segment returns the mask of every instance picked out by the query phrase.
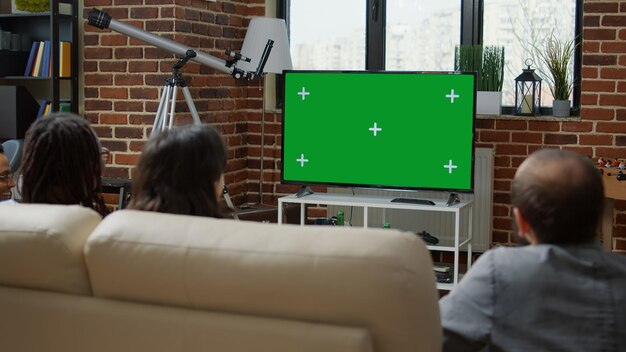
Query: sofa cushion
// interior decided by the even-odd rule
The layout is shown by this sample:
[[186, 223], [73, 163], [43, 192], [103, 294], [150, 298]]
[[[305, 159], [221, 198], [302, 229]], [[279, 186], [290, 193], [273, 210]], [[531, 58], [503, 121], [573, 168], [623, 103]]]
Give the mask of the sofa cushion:
[[339, 325], [365, 327], [371, 332], [376, 351], [414, 351], [418, 345], [425, 351], [436, 351], [441, 349], [441, 331], [435, 284], [430, 254], [417, 236], [395, 230], [335, 228], [328, 226], [300, 226], [251, 223], [229, 220], [123, 210], [108, 216], [97, 228], [86, 244], [86, 260], [95, 296], [250, 315], [292, 319]]
[[77, 294], [89, 295], [91, 290], [84, 261], [83, 249], [85, 241], [101, 220], [100, 216], [93, 210], [76, 205], [20, 204], [0, 205], [0, 285], [38, 289]]

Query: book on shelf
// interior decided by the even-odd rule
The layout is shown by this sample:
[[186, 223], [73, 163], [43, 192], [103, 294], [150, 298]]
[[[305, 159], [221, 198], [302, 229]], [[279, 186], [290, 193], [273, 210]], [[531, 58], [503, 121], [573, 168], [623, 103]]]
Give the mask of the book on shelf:
[[[46, 99], [40, 100], [40, 107], [36, 118], [37, 120], [45, 117], [54, 112], [55, 112], [52, 107], [52, 102]], [[72, 110], [71, 100], [59, 100], [59, 112], [71, 112]]]
[[38, 45], [38, 47], [36, 55], [31, 74], [32, 77], [39, 77], [40, 75], [40, 71], [42, 63], [44, 47], [44, 42], [40, 41]]
[[71, 77], [71, 42], [61, 41], [59, 47], [59, 77]]
[[43, 118], [44, 117], [50, 114], [51, 110], [51, 104], [52, 106], [51, 102], [48, 101], [45, 105], [45, 109], [43, 114]]
[[50, 66], [51, 42], [46, 40], [45, 42], [44, 40], [44, 47], [42, 63], [41, 72], [40, 76], [43, 77], [50, 77]]
[[[39, 77], [51, 77], [52, 71], [52, 61], [50, 57], [51, 53], [51, 41], [34, 41], [32, 44], [27, 64], [24, 72], [24, 76]], [[59, 77], [66, 78], [71, 77], [71, 42], [63, 41], [59, 41]]]
[[59, 103], [59, 112], [71, 112], [71, 102], [68, 100], [61, 100]]
[[31, 74], [36, 55], [39, 46], [39, 42], [35, 41], [32, 44], [27, 63], [24, 73], [24, 76], [31, 76]]
[[44, 116], [44, 112], [48, 103], [49, 102], [45, 99], [42, 99], [40, 102], [40, 107], [37, 114], [36, 119], [37, 120], [38, 120]]

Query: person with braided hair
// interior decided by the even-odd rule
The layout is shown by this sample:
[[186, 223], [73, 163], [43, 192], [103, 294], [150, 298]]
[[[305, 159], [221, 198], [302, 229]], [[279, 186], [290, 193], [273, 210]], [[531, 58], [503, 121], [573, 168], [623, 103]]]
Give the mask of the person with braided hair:
[[22, 163], [22, 182], [20, 189], [23, 203], [72, 204], [78, 204], [95, 210], [103, 216], [108, 213], [102, 198], [102, 186], [101, 177], [103, 166], [101, 155], [101, 146], [94, 131], [87, 120], [72, 113], [54, 113], [33, 123], [26, 133], [24, 144], [24, 151]]

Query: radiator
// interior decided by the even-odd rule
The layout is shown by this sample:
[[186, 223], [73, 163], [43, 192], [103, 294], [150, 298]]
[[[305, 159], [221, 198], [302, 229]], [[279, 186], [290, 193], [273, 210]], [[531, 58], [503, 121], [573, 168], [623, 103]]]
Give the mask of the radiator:
[[[473, 236], [472, 245], [474, 251], [484, 251], [490, 248], [492, 235], [493, 183], [493, 148], [475, 148], [474, 194], [460, 193], [459, 195], [462, 200], [473, 200]], [[369, 208], [368, 213], [368, 227], [381, 227], [383, 222], [390, 223], [391, 227], [399, 229], [417, 232], [426, 231], [446, 242], [454, 238], [454, 214], [431, 211], [416, 211]], [[371, 195], [377, 195], [393, 197], [409, 197], [446, 200], [450, 192], [430, 191], [404, 191], [350, 188], [328, 188], [328, 193]], [[336, 215], [338, 210], [344, 210], [346, 219], [354, 226], [363, 226], [363, 210], [359, 207], [352, 207], [328, 206], [328, 216]], [[464, 238], [463, 229], [467, 229], [469, 218], [462, 212], [461, 229]]]

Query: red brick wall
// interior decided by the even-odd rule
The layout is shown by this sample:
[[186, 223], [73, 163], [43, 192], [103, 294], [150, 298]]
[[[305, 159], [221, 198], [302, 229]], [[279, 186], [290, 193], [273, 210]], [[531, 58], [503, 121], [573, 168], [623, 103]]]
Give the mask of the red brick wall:
[[[530, 152], [543, 147], [555, 147], [574, 150], [585, 155], [626, 158], [626, 1], [604, 1], [584, 0], [582, 106], [580, 119], [538, 120], [503, 118], [477, 120], [477, 146], [493, 147], [496, 154], [495, 160], [493, 240], [498, 243], [513, 243], [511, 212], [509, 201], [510, 182], [518, 166]], [[153, 120], [158, 98], [158, 89], [171, 69], [174, 56], [133, 39], [85, 26], [85, 114], [95, 125], [106, 146], [113, 150], [113, 157], [105, 173], [112, 176], [129, 177]], [[227, 181], [237, 202], [258, 201], [261, 139], [261, 92], [257, 83], [236, 82], [227, 75], [190, 63], [183, 69], [202, 120], [219, 126], [229, 142], [229, 169]], [[162, 34], [205, 52], [218, 55], [225, 49], [240, 49], [249, 16], [264, 14], [263, 0], [207, 2], [203, 0], [85, 0], [85, 9], [100, 7], [120, 20], [128, 21], [154, 33]], [[264, 202], [275, 203], [278, 196], [293, 192], [298, 188], [279, 185], [280, 139], [280, 114], [265, 113], [264, 178]], [[626, 251], [626, 201], [615, 201], [614, 250]], [[188, 120], [188, 114], [178, 114]]]
[[[511, 180], [518, 166], [528, 154], [539, 148], [552, 147], [573, 150], [582, 154], [595, 157], [626, 158], [626, 43], [626, 1], [599, 1], [585, 0], [583, 12], [583, 53], [581, 110], [580, 119], [573, 120], [547, 121], [488, 119], [478, 119], [478, 133], [477, 146], [494, 147], [496, 155], [495, 161], [493, 241], [499, 243], [513, 243], [511, 209], [509, 204]], [[626, 251], [626, 201], [615, 201], [614, 250]]]
[[[626, 41], [626, 1], [599, 1], [585, 0], [583, 29], [584, 28], [582, 101], [584, 105], [582, 111], [585, 122], [594, 124], [595, 130], [580, 136], [580, 143], [594, 145], [595, 156], [615, 157], [626, 158]], [[622, 252], [626, 252], [626, 201], [616, 201], [615, 205], [613, 241], [613, 249]]]
[[[106, 176], [126, 178], [132, 177], [132, 171], [150, 131], [158, 105], [161, 88], [169, 75], [176, 60], [173, 54], [125, 35], [100, 29], [84, 24], [84, 115], [92, 122], [104, 146], [112, 151], [105, 172]], [[163, 36], [202, 52], [221, 58], [225, 49], [240, 50], [250, 16], [264, 16], [264, 0], [249, 0], [208, 2], [204, 0], [84, 0], [84, 19], [90, 10], [95, 7], [109, 13], [114, 19], [134, 25], [146, 31]], [[228, 75], [190, 61], [182, 70], [202, 122], [214, 124], [221, 130], [228, 144], [229, 164], [226, 180], [236, 203], [247, 201], [248, 173], [248, 120], [254, 120], [254, 115], [260, 115], [262, 101], [258, 83], [237, 81]], [[180, 92], [176, 117], [176, 122], [187, 123], [192, 119]]]

